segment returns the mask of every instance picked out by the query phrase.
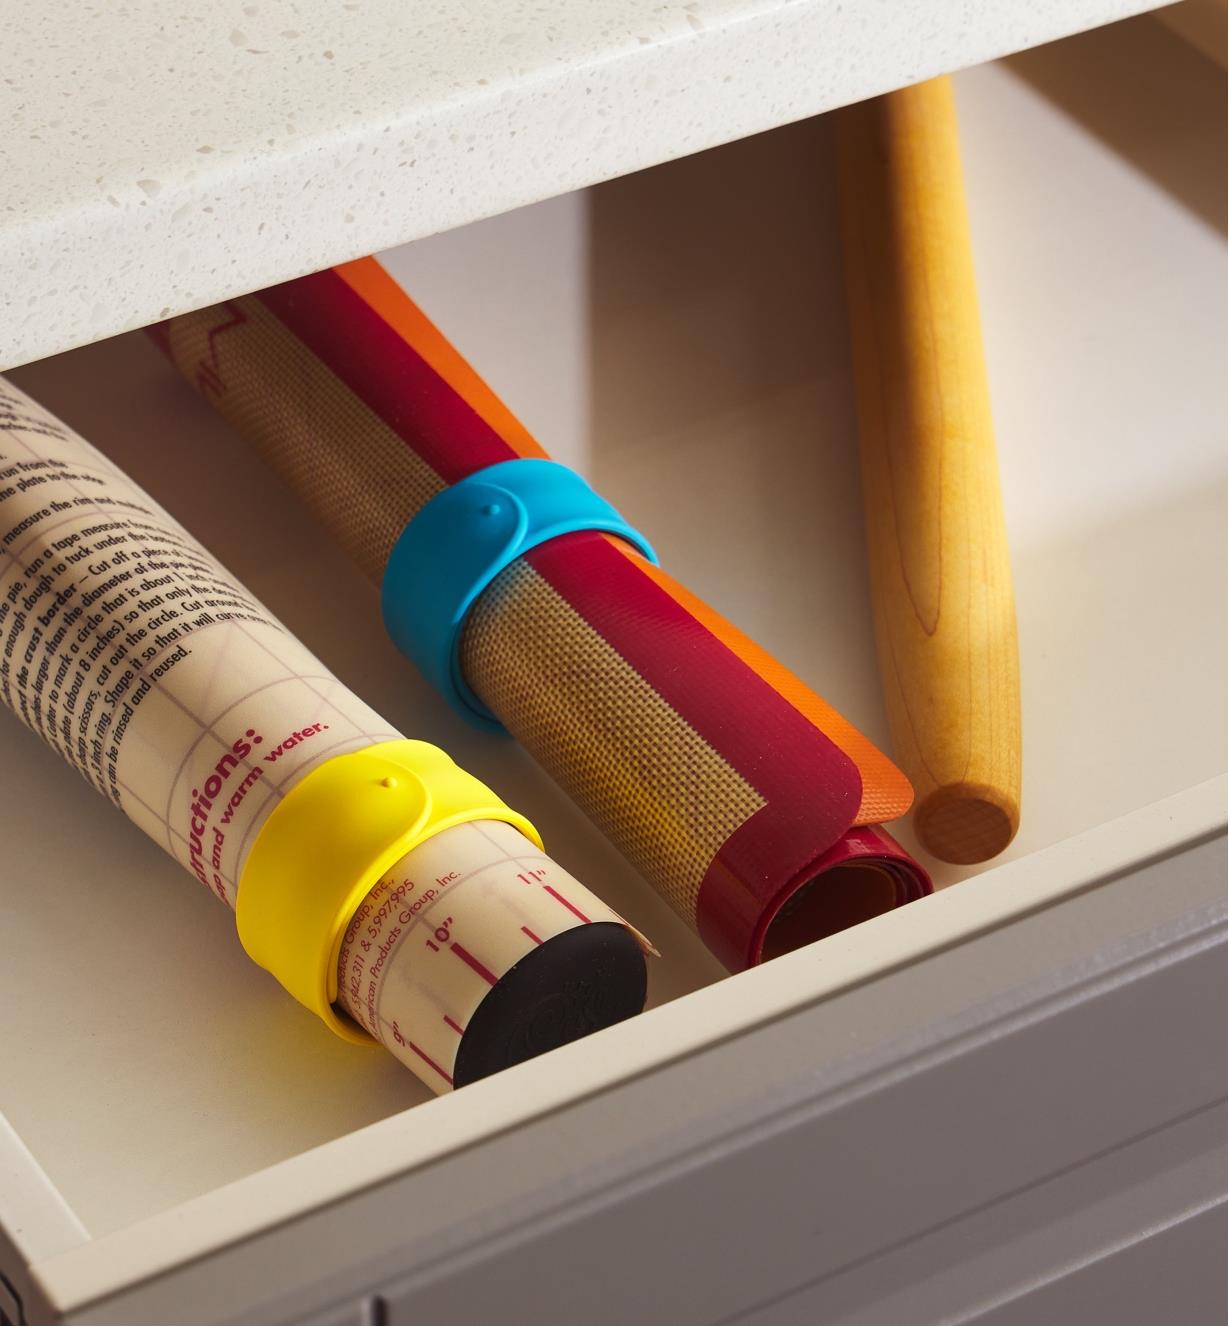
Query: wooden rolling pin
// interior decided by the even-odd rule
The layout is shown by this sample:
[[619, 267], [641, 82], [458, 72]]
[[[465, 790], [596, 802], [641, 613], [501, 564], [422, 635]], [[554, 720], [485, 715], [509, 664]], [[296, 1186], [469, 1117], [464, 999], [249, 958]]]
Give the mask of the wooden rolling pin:
[[1021, 779], [1019, 673], [1014, 603], [962, 179], [955, 108], [950, 83], [944, 77], [842, 110], [837, 117], [847, 287], [861, 444], [864, 500], [880, 667], [897, 760], [915, 784], [915, 832], [928, 851], [944, 861], [971, 864], [1005, 849], [1018, 828]]
[[1226, 67], [1227, 14], [1226, 0], [1185, 0], [1184, 3], [1170, 5], [1154, 12], [1154, 16], [1178, 36], [1222, 67]]

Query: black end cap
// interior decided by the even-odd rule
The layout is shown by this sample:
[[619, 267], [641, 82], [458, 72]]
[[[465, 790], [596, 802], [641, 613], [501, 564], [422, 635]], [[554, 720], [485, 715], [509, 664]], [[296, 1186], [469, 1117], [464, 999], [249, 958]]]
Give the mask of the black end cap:
[[595, 922], [564, 931], [529, 952], [488, 992], [469, 1021], [461, 1041], [454, 1067], [454, 1085], [458, 1088], [627, 1018], [643, 1010], [647, 991], [647, 966], [638, 943], [625, 927], [613, 922]]

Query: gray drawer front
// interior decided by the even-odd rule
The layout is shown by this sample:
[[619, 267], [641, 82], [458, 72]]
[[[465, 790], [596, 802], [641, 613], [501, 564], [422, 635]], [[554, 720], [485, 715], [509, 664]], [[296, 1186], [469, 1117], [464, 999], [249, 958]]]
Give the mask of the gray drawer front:
[[[986, 990], [985, 1021], [941, 1043], [906, 1048], [892, 1064], [840, 1085], [813, 1080], [814, 1095], [646, 1173], [594, 1205], [582, 1201], [493, 1248], [476, 1247], [452, 1265], [385, 1292], [387, 1325], [564, 1322], [617, 1326], [633, 1321], [675, 1326], [916, 1326], [924, 1322], [1048, 1323], [1223, 1322], [1224, 1161], [1224, 953], [1216, 925], [1150, 950], [1022, 1005]], [[984, 979], [995, 969], [992, 938], [950, 958], [953, 980]], [[1038, 944], [1069, 910], [1064, 907], [992, 937], [1006, 944]], [[913, 998], [920, 971], [864, 990], [847, 1012], [858, 1017], [872, 998]], [[819, 1024], [838, 1010], [824, 1007], [799, 1016], [790, 1040], [826, 1039]], [[1162, 878], [1194, 863], [1158, 868]]]
[[1220, 1321], [1225, 1065], [1224, 903], [1224, 836], [1188, 849], [555, 1113], [71, 1316], [81, 1326], [230, 1322], [243, 1326], [356, 1320], [371, 1326], [575, 1325], [586, 1326], [829, 1323], [852, 1326], [974, 1321], [995, 1325], [1157, 1320]]

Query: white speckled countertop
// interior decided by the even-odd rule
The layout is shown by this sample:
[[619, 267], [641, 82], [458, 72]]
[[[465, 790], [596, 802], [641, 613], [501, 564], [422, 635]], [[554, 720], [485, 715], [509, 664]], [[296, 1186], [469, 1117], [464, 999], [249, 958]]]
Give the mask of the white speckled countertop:
[[0, 0], [0, 367], [8, 367], [355, 257], [1150, 8], [1157, 0], [454, 0], [125, 0]]

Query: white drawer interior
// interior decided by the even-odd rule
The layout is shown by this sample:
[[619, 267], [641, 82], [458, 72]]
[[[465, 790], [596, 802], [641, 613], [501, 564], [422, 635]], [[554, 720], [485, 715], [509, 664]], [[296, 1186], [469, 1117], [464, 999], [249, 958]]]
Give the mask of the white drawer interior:
[[[969, 195], [1015, 573], [1023, 671], [1026, 793], [1021, 831], [1007, 858], [1021, 859], [1225, 772], [1225, 266], [1219, 70], [1145, 19], [959, 76]], [[823, 120], [796, 125], [411, 245], [388, 255], [393, 270], [556, 456], [579, 467], [654, 540], [669, 571], [770, 648], [882, 745], [887, 743], [871, 634], [829, 128]], [[0, 1111], [92, 1236], [104, 1235], [422, 1103], [427, 1093], [387, 1055], [341, 1044], [243, 957], [226, 911], [11, 718], [0, 723], [0, 923], [3, 933]], [[553, 855], [658, 942], [650, 1002], [660, 1006], [723, 979], [721, 968], [519, 749], [470, 731], [443, 709], [382, 634], [374, 590], [326, 544], [303, 511], [137, 334], [19, 369], [13, 379], [114, 457], [181, 518], [347, 682], [407, 733], [439, 742], [538, 821]], [[831, 940], [873, 966], [882, 925]], [[957, 893], [967, 897], [1025, 877], [990, 866]], [[936, 942], [925, 900], [895, 922], [916, 914], [918, 945]], [[517, 1071], [518, 1109], [533, 1095], [540, 1066]], [[430, 1106], [429, 1126], [444, 1128], [460, 1097]], [[696, 999], [691, 1035], [705, 1038], [709, 1005]], [[650, 1047], [666, 1023], [647, 1016], [639, 1038]], [[974, 872], [936, 869], [941, 886]]]

